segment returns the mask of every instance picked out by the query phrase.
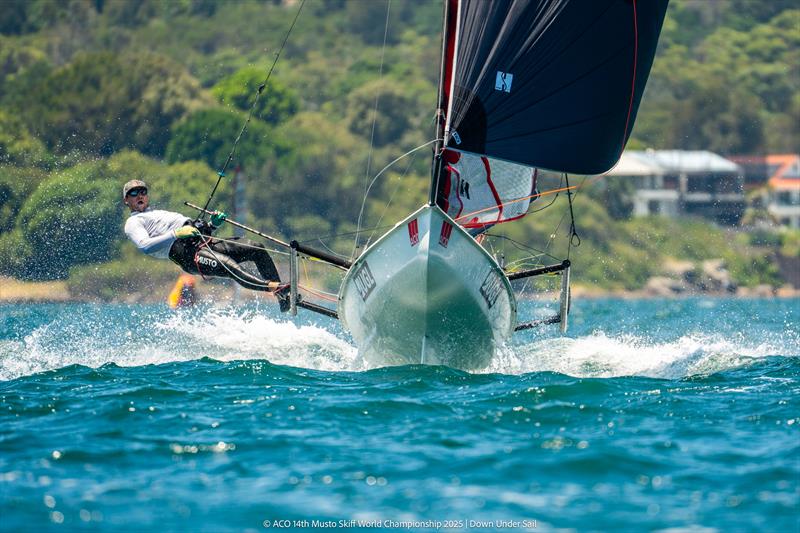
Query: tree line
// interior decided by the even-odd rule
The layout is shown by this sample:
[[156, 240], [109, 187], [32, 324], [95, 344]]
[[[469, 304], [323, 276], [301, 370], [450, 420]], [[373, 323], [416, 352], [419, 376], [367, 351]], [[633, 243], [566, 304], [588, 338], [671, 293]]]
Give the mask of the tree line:
[[[184, 199], [203, 203], [252, 108], [259, 87], [279, 50], [282, 54], [236, 149], [233, 165], [247, 174], [246, 196], [251, 216], [245, 221], [280, 235], [301, 238], [354, 231], [368, 181], [392, 159], [431, 139], [440, 47], [441, 3], [434, 0], [381, 1], [309, 0], [284, 50], [279, 48], [299, 6], [296, 2], [199, 0], [129, 2], [125, 0], [7, 0], [0, 12], [0, 274], [33, 279], [65, 278], [75, 266], [110, 261], [125, 254], [120, 184], [137, 177], [152, 184], [155, 204], [180, 211]], [[796, 151], [799, 124], [800, 12], [789, 2], [677, 2], [670, 6], [658, 54], [630, 146], [636, 147], [710, 149], [724, 154]], [[420, 150], [398, 162], [374, 185], [366, 205], [365, 226], [391, 223], [425, 201], [430, 150]], [[230, 209], [232, 189], [226, 182], [216, 197], [216, 206]], [[586, 195], [588, 216], [602, 220], [607, 209]]]

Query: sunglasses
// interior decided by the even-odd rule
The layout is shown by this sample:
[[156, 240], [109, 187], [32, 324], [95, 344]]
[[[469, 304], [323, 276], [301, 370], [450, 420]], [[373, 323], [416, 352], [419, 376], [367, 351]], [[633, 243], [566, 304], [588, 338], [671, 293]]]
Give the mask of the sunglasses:
[[145, 188], [137, 188], [139, 189], [134, 189], [128, 192], [127, 195], [131, 197], [136, 197], [140, 195], [147, 195], [149, 191]]

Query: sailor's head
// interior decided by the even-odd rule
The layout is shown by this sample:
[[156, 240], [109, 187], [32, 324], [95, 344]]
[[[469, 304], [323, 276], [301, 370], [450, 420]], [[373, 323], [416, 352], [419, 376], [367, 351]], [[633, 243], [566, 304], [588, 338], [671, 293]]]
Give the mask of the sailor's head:
[[123, 187], [123, 202], [133, 211], [141, 212], [147, 209], [149, 202], [148, 189], [146, 183], [140, 180], [130, 180]]

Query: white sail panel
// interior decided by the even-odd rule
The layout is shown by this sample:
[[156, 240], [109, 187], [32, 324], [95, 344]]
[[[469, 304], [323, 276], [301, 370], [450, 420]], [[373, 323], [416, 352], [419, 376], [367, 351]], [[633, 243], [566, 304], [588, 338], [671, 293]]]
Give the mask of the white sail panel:
[[447, 149], [444, 153], [444, 165], [442, 175], [442, 191], [445, 201], [442, 207], [454, 220], [466, 228], [483, 231], [492, 225], [517, 219], [525, 215], [531, 202], [535, 198], [537, 171], [533, 168], [473, 154]]

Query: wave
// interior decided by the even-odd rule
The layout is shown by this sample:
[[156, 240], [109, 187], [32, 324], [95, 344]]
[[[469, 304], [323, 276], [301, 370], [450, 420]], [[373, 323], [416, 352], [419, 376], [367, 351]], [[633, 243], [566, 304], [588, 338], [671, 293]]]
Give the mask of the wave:
[[[274, 364], [325, 371], [362, 371], [370, 369], [340, 329], [311, 324], [303, 325], [267, 316], [255, 309], [242, 314], [232, 310], [198, 310], [188, 313], [137, 313], [126, 309], [111, 318], [96, 308], [92, 313], [63, 314], [40, 326], [19, 340], [0, 340], [0, 380], [7, 380], [77, 364], [94, 368], [111, 363], [121, 366], [140, 366], [209, 358], [225, 362], [236, 360], [267, 360]], [[489, 367], [479, 372], [517, 375], [538, 372], [553, 372], [578, 377], [600, 377], [639, 376], [670, 379], [721, 372], [770, 356], [800, 356], [800, 339], [796, 333], [783, 331], [780, 335], [728, 335], [709, 333], [691, 333], [672, 340], [654, 340], [646, 335], [612, 334], [599, 331], [573, 338], [566, 337], [539, 339], [502, 347]]]
[[528, 344], [507, 346], [500, 350], [486, 371], [513, 374], [549, 371], [579, 377], [605, 377], [638, 376], [669, 379], [677, 379], [697, 375], [709, 375], [745, 365], [761, 359], [773, 356], [800, 356], [800, 343], [796, 337], [778, 336], [769, 340], [748, 338], [743, 335], [733, 339], [721, 334], [691, 333], [674, 340], [657, 342], [647, 337], [624, 334], [613, 337], [601, 331], [583, 337], [548, 339], [532, 342]]
[[354, 346], [322, 327], [313, 325], [300, 325], [251, 312], [242, 316], [226, 310], [213, 310], [200, 316], [196, 314], [174, 314], [163, 317], [139, 317], [124, 325], [112, 322], [108, 324], [97, 323], [65, 324], [59, 319], [38, 327], [21, 340], [0, 340], [0, 380], [7, 380], [77, 364], [94, 368], [113, 363], [119, 366], [140, 366], [209, 358], [221, 361], [264, 359], [276, 364], [331, 371], [365, 369]]

